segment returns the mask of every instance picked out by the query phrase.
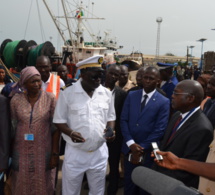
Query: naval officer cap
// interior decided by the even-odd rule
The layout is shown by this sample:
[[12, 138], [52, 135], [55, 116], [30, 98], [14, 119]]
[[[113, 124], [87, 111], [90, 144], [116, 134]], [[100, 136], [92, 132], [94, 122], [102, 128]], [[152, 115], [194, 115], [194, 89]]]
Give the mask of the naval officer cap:
[[76, 66], [78, 69], [82, 69], [91, 68], [97, 70], [103, 70], [101, 65], [103, 61], [103, 56], [101, 55], [95, 55], [97, 56], [93, 56], [81, 61], [76, 64]]
[[177, 65], [172, 64], [164, 63], [162, 63], [158, 62], [157, 64], [160, 70], [165, 69], [172, 68]]

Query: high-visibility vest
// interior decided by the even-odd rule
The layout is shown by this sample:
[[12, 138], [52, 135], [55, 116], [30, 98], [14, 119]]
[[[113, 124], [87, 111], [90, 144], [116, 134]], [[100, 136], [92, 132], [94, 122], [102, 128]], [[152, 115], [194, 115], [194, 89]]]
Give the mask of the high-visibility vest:
[[51, 76], [50, 81], [47, 87], [46, 91], [49, 92], [53, 93], [56, 97], [57, 99], [58, 97], [58, 95], [60, 91], [60, 77], [51, 73]]

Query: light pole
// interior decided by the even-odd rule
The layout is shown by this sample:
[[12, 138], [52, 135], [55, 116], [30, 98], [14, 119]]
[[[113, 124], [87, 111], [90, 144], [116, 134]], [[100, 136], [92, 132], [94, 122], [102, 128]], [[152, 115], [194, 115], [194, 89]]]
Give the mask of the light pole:
[[158, 60], [159, 59], [159, 55], [160, 43], [160, 26], [162, 21], [163, 21], [162, 17], [158, 17], [156, 20], [157, 24], [158, 23], [157, 31], [157, 35], [156, 50], [155, 59]]
[[[195, 46], [188, 46], [191, 50], [190, 54], [191, 60], [191, 67], [192, 65], [192, 59], [193, 55], [192, 57], [192, 51]], [[188, 60], [188, 59], [187, 58], [187, 60]]]
[[191, 58], [192, 56], [192, 51], [195, 46], [189, 46], [190, 49], [191, 47]]
[[189, 46], [187, 46], [187, 59], [186, 63], [188, 66], [188, 62], [189, 50]]
[[207, 40], [208, 39], [202, 38], [198, 40], [196, 40], [202, 43], [201, 50], [201, 56], [200, 67], [200, 71], [202, 69], [203, 63], [203, 42]]

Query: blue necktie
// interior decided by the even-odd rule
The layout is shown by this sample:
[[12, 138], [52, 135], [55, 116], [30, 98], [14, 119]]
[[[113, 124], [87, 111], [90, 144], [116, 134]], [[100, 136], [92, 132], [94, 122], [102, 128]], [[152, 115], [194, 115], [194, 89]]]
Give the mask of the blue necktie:
[[146, 95], [145, 93], [144, 98], [141, 104], [141, 112], [143, 110], [146, 104], [146, 101], [148, 97], [147, 93]]

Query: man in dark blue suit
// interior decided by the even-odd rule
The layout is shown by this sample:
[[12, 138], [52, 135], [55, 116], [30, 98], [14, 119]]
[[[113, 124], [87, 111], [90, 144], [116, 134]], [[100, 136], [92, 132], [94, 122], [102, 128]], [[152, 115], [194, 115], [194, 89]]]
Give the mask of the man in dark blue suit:
[[[169, 113], [169, 109], [170, 104], [168, 99], [156, 91], [156, 87], [159, 81], [159, 71], [154, 67], [149, 67], [144, 71], [143, 78], [143, 89], [135, 91], [131, 91], [128, 95], [125, 101], [121, 115], [121, 128], [124, 139], [123, 141], [122, 152], [127, 156], [131, 154], [130, 162], [127, 157], [125, 160], [125, 184], [124, 195], [136, 195], [144, 193], [132, 182], [131, 178], [131, 174], [134, 168], [140, 165], [150, 167], [153, 161], [150, 156], [151, 150], [151, 142], [158, 142], [163, 135], [168, 122]], [[141, 164], [139, 161], [144, 155], [144, 160]]]

